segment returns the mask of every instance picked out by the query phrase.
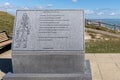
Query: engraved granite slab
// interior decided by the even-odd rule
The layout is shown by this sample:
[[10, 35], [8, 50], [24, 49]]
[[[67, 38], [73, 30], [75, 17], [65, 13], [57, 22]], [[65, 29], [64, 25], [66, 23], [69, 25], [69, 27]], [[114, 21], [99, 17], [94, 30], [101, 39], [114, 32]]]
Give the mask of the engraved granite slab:
[[84, 49], [84, 14], [82, 10], [24, 10], [18, 10], [17, 13], [15, 26], [14, 33], [13, 50], [31, 50], [31, 51], [35, 50], [42, 51], [40, 50], [47, 51], [62, 51], [60, 50], [67, 51], [79, 50], [83, 51]]

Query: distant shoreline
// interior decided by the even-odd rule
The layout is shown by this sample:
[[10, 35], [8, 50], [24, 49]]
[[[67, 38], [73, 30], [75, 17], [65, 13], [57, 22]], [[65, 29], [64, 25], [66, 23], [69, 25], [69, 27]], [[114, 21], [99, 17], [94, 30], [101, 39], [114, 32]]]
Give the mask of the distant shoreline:
[[[101, 21], [108, 24], [115, 24], [120, 26], [120, 19], [88, 19], [90, 20], [97, 21]], [[105, 25], [105, 27], [107, 27], [111, 29], [115, 28], [114, 27], [109, 25]], [[120, 27], [116, 27], [119, 29], [120, 31]]]

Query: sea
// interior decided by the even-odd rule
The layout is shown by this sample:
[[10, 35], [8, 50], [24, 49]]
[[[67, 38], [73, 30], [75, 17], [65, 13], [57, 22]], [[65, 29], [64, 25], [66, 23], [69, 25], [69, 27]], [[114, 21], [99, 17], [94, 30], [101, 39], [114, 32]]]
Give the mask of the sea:
[[[120, 32], [120, 19], [94, 19], [92, 20], [100, 21], [105, 23], [115, 25], [113, 24], [119, 25], [117, 28]], [[110, 28], [110, 29], [114, 29], [114, 26], [104, 24], [104, 26]]]

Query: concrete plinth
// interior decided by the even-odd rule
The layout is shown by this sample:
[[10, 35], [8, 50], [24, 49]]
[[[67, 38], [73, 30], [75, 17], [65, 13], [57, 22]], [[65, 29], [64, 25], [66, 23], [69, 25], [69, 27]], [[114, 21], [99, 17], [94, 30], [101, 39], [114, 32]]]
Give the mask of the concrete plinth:
[[88, 61], [86, 61], [86, 70], [84, 74], [82, 73], [77, 73], [63, 74], [37, 74], [23, 73], [25, 74], [20, 73], [16, 73], [12, 74], [14, 73], [8, 73], [5, 77], [4, 75], [3, 80], [92, 80], [91, 72], [90, 69], [90, 65]]
[[23, 52], [25, 53], [17, 53], [13, 54], [12, 58], [13, 57], [12, 61], [13, 63], [13, 72], [16, 73], [39, 73], [37, 74], [42, 73], [40, 74], [49, 73], [54, 74], [58, 73], [56, 74], [73, 73], [84, 73], [85, 68], [84, 65], [84, 55], [82, 53], [84, 52], [76, 51], [69, 51], [71, 52], [65, 51], [67, 52], [63, 51], [65, 52], [54, 51], [50, 52], [51, 51], [47, 52], [43, 52], [37, 51], [39, 52], [34, 51], [34, 55], [32, 52], [28, 54], [29, 53]]

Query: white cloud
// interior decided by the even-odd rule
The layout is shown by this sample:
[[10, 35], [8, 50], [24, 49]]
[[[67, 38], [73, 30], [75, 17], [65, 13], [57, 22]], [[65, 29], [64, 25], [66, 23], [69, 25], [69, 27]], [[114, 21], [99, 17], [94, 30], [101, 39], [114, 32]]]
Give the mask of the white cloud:
[[52, 4], [46, 4], [48, 5], [44, 5], [40, 6], [42, 5], [31, 7], [31, 9], [47, 9], [52, 7], [54, 5]]
[[88, 18], [120, 18], [120, 9], [116, 9], [108, 8], [100, 8], [98, 9], [86, 9], [85, 11], [87, 19]]
[[72, 0], [73, 2], [77, 2], [79, 0]]
[[30, 7], [25, 7], [22, 9], [24, 9], [28, 10], [29, 8]]
[[109, 14], [109, 15], [113, 16], [117, 14], [113, 12]]
[[6, 2], [2, 4], [0, 4], [0, 11], [4, 11], [8, 12], [12, 14], [15, 14], [15, 11], [18, 9], [20, 9], [20, 7], [15, 6], [9, 3], [10, 2]]
[[43, 9], [43, 6], [35, 6], [31, 9], [35, 9], [35, 10], [39, 9]]
[[87, 9], [86, 11], [85, 9], [85, 14], [94, 14], [94, 11], [92, 10]]
[[40, 9], [44, 9], [43, 8], [42, 6], [40, 6], [36, 8]]
[[104, 15], [104, 13], [102, 12], [98, 12], [97, 15]]
[[48, 4], [44, 7], [46, 8], [50, 8], [54, 5], [52, 4]]
[[9, 3], [10, 2], [5, 2], [5, 3], [0, 5], [0, 9], [3, 10], [7, 11], [6, 10], [8, 9], [12, 9], [17, 8]]
[[47, 7], [52, 7], [54, 5], [52, 4], [48, 4]]
[[99, 15], [110, 16], [113, 15], [111, 16], [116, 15], [120, 14], [120, 10], [118, 9], [105, 8], [102, 9], [98, 9], [94, 10], [97, 15]]
[[5, 6], [9, 6], [10, 4], [11, 3], [7, 2], [3, 4]]

